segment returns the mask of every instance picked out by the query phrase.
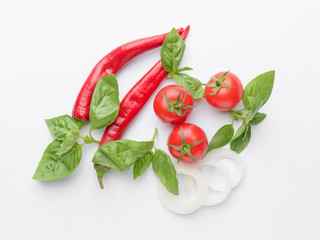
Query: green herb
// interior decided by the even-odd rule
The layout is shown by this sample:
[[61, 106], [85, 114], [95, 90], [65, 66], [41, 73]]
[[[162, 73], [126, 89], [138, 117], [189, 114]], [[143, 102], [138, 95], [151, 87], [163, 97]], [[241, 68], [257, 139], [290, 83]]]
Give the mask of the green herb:
[[271, 94], [274, 82], [275, 71], [274, 70], [262, 74], [258, 76], [254, 79], [248, 83], [244, 90], [242, 101], [246, 108], [249, 104], [249, 97], [256, 97], [261, 99], [262, 103], [261, 107], [266, 103], [269, 98]]
[[247, 146], [250, 140], [251, 136], [251, 127], [252, 126], [243, 124], [238, 130], [235, 136], [231, 142], [230, 145], [231, 150], [232, 150], [238, 153], [242, 152]]
[[234, 129], [232, 124], [227, 124], [229, 125], [225, 125], [218, 130], [212, 138], [208, 146], [208, 148], [207, 153], [213, 150], [214, 149], [220, 148], [224, 146], [230, 142], [232, 138], [234, 133]]
[[90, 130], [100, 129], [105, 127], [111, 124], [116, 118], [118, 114], [120, 105], [119, 98], [119, 93], [117, 80], [113, 74], [101, 78], [97, 84], [92, 97], [89, 116], [90, 118]]
[[54, 138], [59, 140], [63, 140], [66, 135], [71, 131], [79, 131], [79, 127], [77, 123], [73, 118], [68, 115], [64, 115], [54, 118], [45, 120], [51, 134]]
[[85, 120], [81, 120], [75, 117], [73, 119], [77, 124], [80, 130], [82, 127], [82, 126], [86, 124], [88, 122]]
[[61, 148], [62, 141], [58, 140], [55, 140], [51, 143], [50, 143], [44, 152], [40, 162], [33, 177], [33, 179], [37, 180], [46, 181], [54, 180], [66, 177], [68, 176], [76, 169], [80, 162], [82, 154], [82, 149], [80, 144], [75, 143], [71, 149], [66, 153], [60, 156], [56, 154]]
[[249, 123], [249, 125], [256, 125], [260, 123], [260, 122], [264, 120], [267, 115], [263, 113], [257, 112]]
[[204, 97], [204, 89], [200, 81], [197, 79], [188, 75], [183, 73], [181, 73], [173, 75], [173, 79], [181, 86], [187, 89], [192, 95], [194, 99], [199, 99]]
[[129, 169], [130, 166], [134, 164], [137, 159], [143, 157], [152, 150], [154, 143], [153, 141], [143, 141], [139, 142], [131, 140], [118, 140], [116, 141], [108, 142], [99, 147], [92, 161], [94, 163], [109, 167], [119, 171], [123, 171]]
[[142, 157], [137, 159], [135, 163], [134, 162], [133, 173], [134, 179], [135, 179], [143, 174], [149, 167], [152, 161], [153, 156], [153, 152], [150, 151], [150, 152], [146, 154], [146, 155]]
[[163, 67], [166, 72], [170, 73], [174, 73], [178, 72], [178, 67], [181, 60], [183, 56], [185, 47], [185, 44], [182, 38], [176, 30], [174, 27], [170, 32], [165, 39], [161, 48], [161, 62]]
[[60, 150], [57, 152], [55, 153], [60, 156], [65, 153], [68, 152], [77, 141], [79, 137], [79, 131], [77, 130], [73, 130], [69, 131], [63, 140]]
[[165, 71], [168, 72], [168, 78], [172, 78], [181, 86], [185, 87], [192, 95], [194, 99], [204, 98], [204, 89], [200, 81], [197, 79], [181, 72], [183, 71], [192, 70], [192, 68], [188, 67], [184, 67], [179, 69], [179, 64], [184, 54], [185, 44], [182, 38], [177, 31], [173, 28], [171, 32], [167, 36], [162, 46], [161, 51], [161, 59], [162, 65]]
[[174, 167], [169, 156], [163, 151], [158, 149], [156, 149], [152, 159], [152, 164], [153, 170], [160, 180], [163, 185], [165, 186], [168, 191], [176, 195], [178, 195], [179, 192], [178, 187], [178, 181], [176, 176], [176, 172]]

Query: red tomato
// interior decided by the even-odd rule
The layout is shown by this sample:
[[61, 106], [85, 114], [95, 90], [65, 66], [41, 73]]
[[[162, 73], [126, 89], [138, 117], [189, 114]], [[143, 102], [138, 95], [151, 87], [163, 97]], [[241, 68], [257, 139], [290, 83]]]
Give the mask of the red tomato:
[[[242, 84], [240, 80], [235, 74], [228, 72], [222, 82], [231, 86], [231, 88], [227, 87], [221, 87], [218, 92], [214, 95], [207, 95], [215, 92], [215, 87], [205, 87], [205, 97], [208, 103], [214, 107], [220, 110], [224, 111], [232, 109], [241, 101], [243, 93], [243, 88]], [[221, 72], [214, 75], [215, 78], [220, 79], [221, 77], [225, 72]], [[207, 84], [211, 84], [215, 83], [214, 79], [210, 79]]]
[[[192, 108], [183, 109], [179, 109], [182, 105], [187, 106], [193, 106], [193, 99], [191, 93], [184, 88], [180, 86], [176, 85], [168, 85], [160, 90], [157, 94], [154, 100], [154, 110], [156, 114], [162, 122], [168, 123], [172, 125], [177, 125], [183, 123], [187, 118], [191, 112]], [[169, 108], [174, 112], [169, 112], [167, 108], [167, 102], [163, 95], [172, 102], [171, 107], [169, 104]], [[179, 93], [181, 91], [180, 97], [178, 100]], [[182, 102], [186, 94], [186, 97], [183, 103]], [[179, 117], [178, 113], [181, 115]], [[176, 109], [176, 111], [172, 110]]]
[[[181, 153], [181, 151], [187, 151], [189, 148], [189, 153], [191, 153], [197, 161], [201, 160], [205, 154], [207, 150], [208, 146], [208, 141], [206, 135], [203, 130], [199, 127], [193, 124], [187, 123], [183, 123], [183, 124], [176, 126], [172, 131], [168, 138], [168, 147], [171, 154], [178, 160]], [[189, 163], [193, 163], [195, 162], [191, 157], [186, 154], [184, 154], [181, 159], [182, 162]], [[181, 127], [182, 129], [185, 141], [185, 145], [183, 142], [181, 132]], [[199, 141], [203, 141], [193, 146], [191, 145]], [[181, 150], [177, 150], [179, 147]], [[171, 145], [176, 147], [169, 146]]]

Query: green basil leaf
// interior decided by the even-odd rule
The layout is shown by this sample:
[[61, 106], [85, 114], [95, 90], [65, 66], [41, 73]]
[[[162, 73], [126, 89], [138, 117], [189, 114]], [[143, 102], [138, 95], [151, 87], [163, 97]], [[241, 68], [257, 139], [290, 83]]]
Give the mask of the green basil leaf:
[[166, 37], [161, 48], [161, 62], [164, 69], [167, 73], [177, 72], [179, 64], [183, 56], [185, 48], [185, 44], [182, 38], [176, 30], [174, 27]]
[[246, 129], [247, 129], [247, 125], [243, 123], [238, 129], [236, 133], [233, 138], [234, 139], [238, 138], [240, 136], [245, 133]]
[[63, 140], [66, 135], [72, 130], [78, 130], [79, 132], [79, 127], [75, 120], [71, 117], [68, 115], [65, 115], [54, 118], [45, 120], [51, 134], [54, 138], [59, 140]]
[[187, 89], [192, 95], [194, 99], [199, 99], [204, 97], [204, 89], [200, 81], [199, 80], [188, 75], [183, 73], [181, 73], [173, 75], [173, 79], [181, 86]]
[[105, 127], [111, 124], [116, 118], [118, 114], [120, 105], [119, 98], [118, 82], [113, 73], [104, 77], [100, 79], [95, 88], [92, 98], [91, 102], [89, 115], [90, 121], [90, 126], [91, 130], [100, 129]]
[[246, 115], [244, 119], [243, 119], [246, 125], [250, 124], [248, 123], [250, 122], [261, 107], [264, 101], [257, 97], [253, 97], [249, 96], [248, 99], [248, 101], [249, 103], [247, 108], [249, 111]]
[[131, 165], [135, 163], [138, 158], [143, 157], [152, 150], [154, 143], [153, 141], [141, 141], [141, 142], [130, 140], [118, 140], [116, 141], [108, 142], [99, 147], [93, 159], [93, 163], [99, 164], [108, 167], [112, 168], [119, 171], [123, 171], [129, 169]]
[[151, 163], [153, 155], [153, 152], [148, 152], [144, 157], [138, 158], [134, 164], [133, 170], [133, 174], [134, 178], [135, 179], [143, 174], [149, 167]]
[[263, 100], [261, 98], [257, 97], [248, 96], [248, 102], [247, 109], [249, 110], [258, 111], [261, 107], [263, 104]]
[[218, 130], [213, 137], [209, 143], [207, 153], [214, 149], [220, 148], [224, 146], [230, 142], [232, 138], [234, 133], [234, 129], [232, 124], [227, 124], [229, 125], [225, 125]]
[[50, 143], [44, 152], [40, 162], [33, 177], [33, 179], [37, 180], [46, 181], [54, 180], [66, 177], [68, 176], [76, 169], [80, 162], [82, 154], [81, 146], [76, 142], [71, 149], [66, 153], [61, 156], [59, 156], [56, 154], [61, 148], [62, 141], [58, 140], [55, 140], [51, 143]]
[[153, 170], [164, 186], [165, 186], [168, 191], [176, 195], [178, 195], [179, 191], [178, 186], [178, 181], [176, 175], [176, 171], [172, 163], [170, 158], [164, 151], [157, 149], [154, 154], [152, 160], [152, 164]]
[[73, 119], [77, 124], [80, 130], [82, 127], [82, 126], [86, 124], [88, 122], [86, 120], [82, 120], [75, 117]]
[[266, 103], [269, 98], [271, 94], [274, 82], [275, 71], [269, 71], [258, 76], [254, 79], [248, 83], [244, 90], [242, 101], [246, 108], [247, 107], [249, 106], [249, 101], [248, 97], [256, 97], [261, 99], [262, 103], [261, 107]]
[[[239, 132], [239, 134], [234, 137], [230, 144], [230, 149], [238, 153], [242, 152], [247, 146], [250, 140], [251, 136], [251, 126], [249, 125], [245, 125], [243, 124], [238, 130]], [[241, 127], [241, 131], [240, 131], [239, 131], [240, 129]], [[240, 133], [241, 132], [241, 134]]]
[[251, 125], [256, 125], [260, 123], [260, 122], [264, 120], [267, 115], [264, 113], [257, 112], [249, 123]]
[[56, 154], [60, 156], [65, 153], [69, 151], [76, 142], [78, 140], [79, 136], [79, 130], [72, 130], [70, 131], [69, 131], [63, 140], [62, 144], [60, 149]]

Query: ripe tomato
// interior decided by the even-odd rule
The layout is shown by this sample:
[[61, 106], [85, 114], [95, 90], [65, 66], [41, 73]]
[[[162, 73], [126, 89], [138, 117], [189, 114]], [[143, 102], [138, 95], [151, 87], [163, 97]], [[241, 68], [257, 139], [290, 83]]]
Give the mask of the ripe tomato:
[[[188, 123], [184, 123], [175, 127], [172, 131], [168, 138], [168, 147], [171, 154], [177, 159], [182, 161], [186, 163], [193, 163], [202, 159], [206, 152], [208, 148], [208, 141], [206, 135], [203, 130], [199, 127], [193, 124]], [[183, 130], [183, 135], [181, 134]]]
[[[176, 85], [168, 85], [160, 90], [157, 94], [154, 100], [154, 110], [156, 114], [162, 122], [168, 123], [172, 125], [177, 125], [183, 123], [187, 118], [191, 112], [193, 107], [193, 99], [191, 93], [184, 88], [180, 86]], [[169, 112], [168, 110], [169, 107]]]
[[[219, 88], [219, 84], [221, 86], [219, 90], [214, 94], [217, 88], [211, 87], [205, 86], [205, 97], [208, 103], [214, 107], [220, 110], [224, 111], [232, 109], [241, 101], [243, 93], [243, 87], [241, 82], [239, 78], [234, 74], [229, 72], [223, 77], [223, 75], [227, 72], [222, 72], [215, 74], [213, 78], [218, 80], [222, 79], [220, 83], [212, 79], [208, 80], [208, 84], [216, 84]], [[227, 87], [220, 84], [226, 84], [231, 87]], [[214, 95], [208, 95], [213, 93]]]

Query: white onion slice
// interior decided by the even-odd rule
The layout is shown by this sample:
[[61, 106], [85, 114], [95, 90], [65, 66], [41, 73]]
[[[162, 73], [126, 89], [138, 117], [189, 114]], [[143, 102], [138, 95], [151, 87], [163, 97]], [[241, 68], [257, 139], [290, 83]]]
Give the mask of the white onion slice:
[[175, 213], [180, 214], [187, 214], [191, 213], [195, 211], [202, 206], [207, 196], [208, 192], [208, 187], [203, 176], [200, 171], [196, 168], [179, 163], [175, 165], [175, 170], [176, 168], [177, 175], [187, 175], [193, 178], [197, 185], [196, 189], [192, 193], [184, 195], [179, 195], [177, 196], [167, 191], [167, 189], [159, 182], [159, 196], [161, 201], [166, 208]]
[[202, 159], [199, 163], [203, 164], [207, 161], [211, 161], [214, 160], [219, 161], [224, 159], [228, 159], [232, 161], [235, 166], [235, 170], [234, 173], [230, 174], [231, 178], [231, 187], [233, 188], [237, 186], [239, 184], [243, 177], [244, 173], [244, 164], [242, 159], [239, 154], [238, 154], [231, 150], [224, 148], [219, 148], [221, 149], [216, 149], [209, 152], [204, 159]]
[[[231, 190], [231, 179], [229, 174], [227, 170], [219, 161], [213, 160], [208, 160], [204, 161], [201, 161], [197, 164], [192, 165], [194, 166], [201, 169], [208, 167], [214, 167], [220, 172], [223, 174], [224, 185], [220, 186], [213, 185], [209, 183], [208, 182], [210, 181], [207, 181], [208, 185], [209, 188], [217, 192], [216, 194], [212, 193], [208, 193], [207, 197], [203, 205], [208, 206], [210, 206], [218, 204], [224, 201], [228, 196]], [[190, 193], [194, 191], [195, 185], [194, 187], [194, 182], [192, 178], [188, 176], [185, 176], [185, 188], [187, 193]]]

